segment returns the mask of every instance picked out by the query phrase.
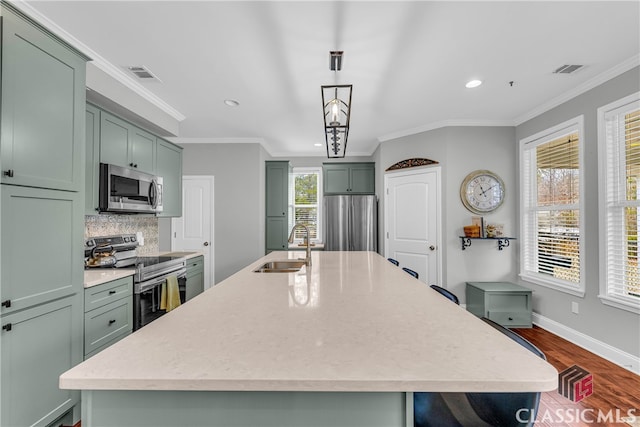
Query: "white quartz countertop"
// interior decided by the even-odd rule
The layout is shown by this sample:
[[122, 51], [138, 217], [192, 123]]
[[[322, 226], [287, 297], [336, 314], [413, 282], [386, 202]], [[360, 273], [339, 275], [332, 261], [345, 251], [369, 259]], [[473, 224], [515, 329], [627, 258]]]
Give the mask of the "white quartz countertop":
[[135, 273], [135, 269], [127, 268], [93, 268], [84, 270], [84, 288], [88, 288], [129, 276], [133, 276]]
[[176, 309], [63, 374], [59, 386], [64, 389], [127, 390], [308, 391], [548, 391], [557, 388], [557, 372], [553, 367], [463, 309], [373, 252], [312, 252], [312, 267], [304, 267], [297, 273], [256, 273], [252, 272], [266, 260], [303, 257], [304, 251], [271, 253]]
[[[135, 268], [131, 267], [119, 268], [96, 268], [85, 269], [84, 274], [84, 288], [88, 288], [102, 284], [125, 277], [135, 275]], [[179, 252], [173, 251], [171, 252], [164, 252], [157, 254], [163, 256], [181, 256], [188, 260], [203, 255], [203, 252]]]

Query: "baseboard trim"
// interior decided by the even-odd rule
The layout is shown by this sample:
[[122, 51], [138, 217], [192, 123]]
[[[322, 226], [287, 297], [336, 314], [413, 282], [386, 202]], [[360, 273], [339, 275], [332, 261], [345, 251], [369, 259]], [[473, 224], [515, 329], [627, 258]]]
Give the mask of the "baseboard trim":
[[548, 318], [534, 312], [532, 315], [534, 324], [567, 340], [595, 354], [636, 374], [640, 375], [640, 358], [612, 346]]

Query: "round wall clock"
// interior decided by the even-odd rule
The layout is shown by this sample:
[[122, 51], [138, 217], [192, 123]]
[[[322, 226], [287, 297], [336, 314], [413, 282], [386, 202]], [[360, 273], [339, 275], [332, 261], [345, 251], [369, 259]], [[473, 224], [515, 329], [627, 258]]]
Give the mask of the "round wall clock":
[[460, 194], [462, 202], [467, 209], [472, 212], [478, 214], [483, 214], [491, 212], [498, 208], [503, 202], [505, 194], [505, 185], [501, 178], [496, 174], [487, 170], [477, 170], [468, 174], [463, 181], [460, 188]]

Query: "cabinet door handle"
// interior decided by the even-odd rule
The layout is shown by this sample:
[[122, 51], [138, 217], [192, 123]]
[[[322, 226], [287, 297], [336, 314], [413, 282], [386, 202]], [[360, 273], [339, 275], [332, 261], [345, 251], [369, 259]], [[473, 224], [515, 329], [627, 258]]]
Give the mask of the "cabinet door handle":
[[112, 295], [116, 293], [116, 291], [114, 290], [110, 290], [109, 293], [109, 295]]
[[116, 322], [116, 320], [114, 319], [110, 320], [109, 319], [108, 325], [110, 326]]
[[4, 176], [12, 178], [13, 176], [14, 178], [14, 171], [11, 169], [4, 171], [3, 174]]
[[6, 331], [7, 331], [7, 332], [12, 330], [12, 324], [10, 323], [7, 324], [2, 326], [2, 329]]
[[9, 300], [11, 299], [3, 301], [0, 305], [3, 307], [8, 308], [12, 307], [11, 306], [11, 300]]

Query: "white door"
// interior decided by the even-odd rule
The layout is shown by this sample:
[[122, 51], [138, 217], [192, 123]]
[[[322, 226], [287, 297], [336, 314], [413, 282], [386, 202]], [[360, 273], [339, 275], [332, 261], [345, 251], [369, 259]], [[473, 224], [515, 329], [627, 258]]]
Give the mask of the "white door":
[[213, 231], [214, 217], [214, 176], [183, 176], [183, 216], [179, 218], [172, 218], [172, 251], [196, 251], [204, 253], [204, 288], [208, 289], [214, 285], [213, 269], [214, 263]]
[[417, 272], [420, 280], [428, 284], [441, 284], [441, 258], [439, 249], [441, 245], [440, 227], [440, 167], [430, 167], [389, 173], [385, 174], [385, 256], [399, 261], [401, 267], [407, 267]]

